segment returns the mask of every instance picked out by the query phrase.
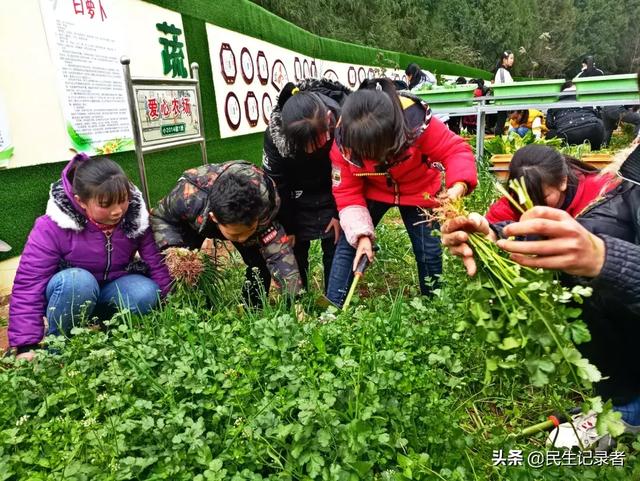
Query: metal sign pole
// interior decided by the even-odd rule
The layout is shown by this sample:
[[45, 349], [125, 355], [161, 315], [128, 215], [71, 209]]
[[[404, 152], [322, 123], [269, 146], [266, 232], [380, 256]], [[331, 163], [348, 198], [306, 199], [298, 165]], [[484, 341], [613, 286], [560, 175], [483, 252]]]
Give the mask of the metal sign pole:
[[203, 108], [201, 99], [201, 95], [199, 77], [199, 68], [198, 63], [194, 62], [190, 64], [192, 77], [196, 82], [196, 89], [198, 106], [198, 110], [200, 134], [202, 139], [200, 143], [202, 159], [204, 164], [208, 163], [206, 148], [206, 142], [204, 130], [203, 113]]
[[130, 59], [124, 55], [120, 60], [123, 67], [124, 76], [126, 84], [128, 105], [131, 118], [135, 150], [138, 163], [142, 193], [148, 209], [150, 209], [150, 201], [142, 146], [142, 141], [140, 132], [140, 128], [136, 111], [136, 102], [130, 70]]

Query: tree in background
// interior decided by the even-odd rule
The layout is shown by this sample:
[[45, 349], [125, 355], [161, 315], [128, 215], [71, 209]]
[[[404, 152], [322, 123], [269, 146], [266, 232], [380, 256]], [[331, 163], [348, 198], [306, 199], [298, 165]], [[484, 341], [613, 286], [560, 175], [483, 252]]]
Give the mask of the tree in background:
[[485, 69], [492, 70], [500, 52], [506, 48], [516, 53], [514, 75], [525, 77], [573, 77], [580, 70], [580, 60], [587, 54], [595, 54], [597, 65], [608, 73], [634, 73], [640, 65], [640, 0], [500, 0], [458, 0], [445, 2], [432, 0], [252, 0], [256, 3], [299, 26], [316, 34], [349, 42], [390, 50], [400, 51]]

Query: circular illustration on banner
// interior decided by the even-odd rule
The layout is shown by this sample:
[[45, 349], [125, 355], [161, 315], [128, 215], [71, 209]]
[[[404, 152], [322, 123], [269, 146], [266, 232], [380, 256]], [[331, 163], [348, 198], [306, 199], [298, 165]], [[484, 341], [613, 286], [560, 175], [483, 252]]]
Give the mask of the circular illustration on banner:
[[276, 89], [279, 92], [282, 88], [288, 81], [288, 74], [286, 70], [285, 66], [282, 61], [276, 60], [272, 67], [272, 84]]
[[357, 80], [357, 76], [356, 72], [355, 67], [351, 66], [348, 70], [348, 82], [351, 87], [355, 87]]
[[308, 60], [305, 59], [303, 65], [303, 74], [305, 79], [310, 77], [311, 75], [310, 67], [309, 64]]
[[358, 70], [358, 79], [359, 83], [362, 83], [366, 78], [366, 73], [364, 68], [362, 67], [361, 66]]
[[237, 73], [235, 54], [228, 43], [224, 43], [221, 45], [220, 56], [221, 72], [227, 84], [234, 84]]
[[259, 121], [260, 115], [258, 101], [254, 93], [250, 91], [247, 95], [245, 101], [245, 111], [248, 123], [251, 127], [255, 127]]
[[334, 81], [339, 81], [338, 75], [333, 70], [329, 69], [325, 71], [323, 77], [329, 80]]
[[375, 72], [373, 68], [369, 68], [368, 71], [368, 78], [371, 79], [375, 78]]
[[257, 64], [258, 77], [262, 85], [267, 85], [269, 79], [269, 75], [268, 62], [266, 57], [263, 51], [258, 51], [256, 62]]
[[318, 78], [318, 74], [316, 65], [315, 61], [311, 61], [310, 66], [310, 76], [314, 78]]
[[241, 52], [240, 62], [241, 62], [242, 75], [246, 83], [249, 84], [253, 81], [254, 75], [254, 67], [253, 60], [249, 51], [245, 46]]
[[226, 96], [225, 107], [225, 114], [227, 122], [229, 126], [232, 130], [236, 130], [239, 126], [241, 121], [241, 110], [240, 103], [235, 93], [231, 92]]
[[302, 68], [302, 66], [299, 58], [295, 56], [294, 65], [294, 70], [295, 80], [297, 81], [301, 81], [303, 77]]
[[265, 124], [269, 125], [270, 115], [271, 117], [272, 106], [272, 102], [271, 98], [268, 93], [265, 92], [262, 98], [262, 113]]

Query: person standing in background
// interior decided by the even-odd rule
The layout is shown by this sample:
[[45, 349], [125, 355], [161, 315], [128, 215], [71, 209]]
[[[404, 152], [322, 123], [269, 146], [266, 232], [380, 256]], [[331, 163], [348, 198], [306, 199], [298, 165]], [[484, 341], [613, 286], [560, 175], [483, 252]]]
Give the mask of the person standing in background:
[[598, 76], [603, 76], [604, 72], [600, 69], [596, 68], [593, 56], [589, 55], [584, 57], [582, 61], [582, 67], [580, 72], [576, 76], [576, 78], [582, 78]]
[[[504, 84], [513, 83], [513, 79], [510, 72], [514, 62], [514, 56], [513, 52], [506, 50], [501, 54], [496, 66], [493, 84]], [[496, 116], [496, 123], [494, 131], [494, 135], [501, 136], [504, 132], [504, 128], [507, 118], [507, 111], [499, 111]]]

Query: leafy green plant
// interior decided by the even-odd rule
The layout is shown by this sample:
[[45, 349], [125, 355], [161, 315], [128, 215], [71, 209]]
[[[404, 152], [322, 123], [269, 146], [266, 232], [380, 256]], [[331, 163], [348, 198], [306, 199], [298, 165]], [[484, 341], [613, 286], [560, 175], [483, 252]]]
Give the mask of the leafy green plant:
[[557, 148], [562, 147], [562, 140], [558, 138], [550, 139], [537, 139], [531, 131], [530, 131], [523, 137], [514, 132], [509, 132], [509, 134], [505, 136], [497, 136], [492, 139], [487, 140], [484, 145], [485, 150], [491, 155], [502, 154], [513, 154], [523, 146], [531, 144], [537, 144], [546, 145]]
[[[583, 303], [583, 297], [591, 295], [590, 289], [579, 286], [570, 289], [561, 285], [552, 272], [523, 267], [505, 256], [490, 239], [479, 233], [470, 233], [469, 244], [473, 249], [480, 265], [480, 271], [475, 281], [468, 285], [468, 297], [470, 318], [487, 345], [484, 382], [489, 384], [496, 373], [526, 379], [534, 386], [538, 387], [571, 380], [584, 392], [588, 392], [594, 383], [602, 378], [597, 368], [584, 358], [575, 346], [590, 340], [590, 335], [585, 323], [578, 319], [582, 311], [574, 305]], [[499, 184], [495, 187], [521, 212], [534, 207], [525, 188], [524, 178], [510, 181], [510, 190], [516, 194], [517, 200]], [[468, 215], [459, 199], [445, 204], [436, 211], [441, 221], [461, 215]], [[468, 322], [461, 322], [457, 329], [467, 329], [472, 325]]]
[[[392, 212], [376, 230], [381, 248], [361, 284], [360, 296], [350, 313], [315, 307], [310, 297], [301, 299], [302, 310], [272, 297], [263, 310], [237, 310], [238, 294], [245, 270], [236, 253], [230, 256], [223, 273], [226, 283], [213, 309], [198, 288], [182, 285], [163, 307], [141, 318], [125, 310], [106, 322], [106, 330], [75, 328], [72, 338], [47, 338], [49, 350], [40, 352], [30, 364], [11, 357], [0, 359], [0, 480], [234, 480], [393, 480], [503, 480], [570, 479], [627, 480], [640, 474], [636, 445], [640, 442], [627, 436], [618, 439], [618, 449], [625, 453], [625, 467], [551, 466], [540, 468], [492, 465], [492, 450], [542, 450], [546, 432], [527, 438], [517, 436], [525, 427], [546, 419], [551, 412], [582, 401], [575, 391], [582, 390], [589, 407], [607, 409], [568, 374], [563, 382], [555, 372], [549, 376], [558, 382], [533, 387], [525, 365], [491, 372], [491, 382], [483, 383], [488, 357], [508, 353], [487, 342], [470, 311], [474, 302], [492, 316], [501, 314], [491, 303], [501, 302], [488, 287], [469, 284], [460, 263], [447, 256], [440, 286], [430, 298], [418, 296], [415, 263], [408, 237], [397, 212]], [[317, 278], [322, 269], [319, 245], [311, 247], [312, 286], [323, 287]], [[473, 195], [477, 206], [495, 194], [494, 184], [482, 184]], [[605, 425], [615, 421], [615, 415], [602, 417]], [[530, 297], [543, 292], [521, 288]]]
[[174, 281], [172, 288], [172, 296], [200, 304], [199, 301], [204, 301], [206, 306], [219, 306], [223, 300], [226, 287], [225, 278], [214, 258], [208, 253], [202, 250], [191, 250], [187, 248], [178, 248], [174, 247], [167, 250], [165, 254], [165, 262]]

